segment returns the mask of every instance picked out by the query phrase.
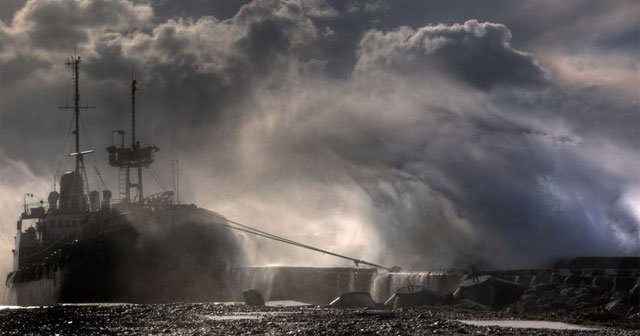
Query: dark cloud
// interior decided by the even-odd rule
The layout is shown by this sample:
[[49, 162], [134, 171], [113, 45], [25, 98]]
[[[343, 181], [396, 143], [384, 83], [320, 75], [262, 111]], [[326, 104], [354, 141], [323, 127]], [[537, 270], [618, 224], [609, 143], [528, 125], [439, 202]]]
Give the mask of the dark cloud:
[[6, 0], [1, 2], [0, 3], [0, 20], [7, 24], [11, 22], [12, 19], [15, 12], [22, 8], [27, 0]]
[[371, 31], [365, 35], [360, 43], [359, 60], [355, 71], [369, 71], [369, 68], [388, 67], [409, 75], [426, 66], [431, 71], [435, 70], [449, 73], [473, 86], [483, 89], [489, 89], [496, 85], [507, 86], [529, 85], [534, 86], [543, 85], [546, 81], [544, 72], [530, 55], [512, 48], [509, 44], [511, 33], [503, 24], [481, 23], [471, 19], [463, 24], [428, 26], [415, 30], [405, 27], [387, 33]]
[[[22, 194], [18, 180], [39, 181], [28, 186], [49, 185], [68, 127], [68, 115], [54, 107], [63, 104], [71, 77], [63, 62], [73, 44], [83, 57], [81, 83], [95, 109], [82, 114], [87, 126], [97, 162], [106, 168], [100, 149], [110, 144], [110, 130], [126, 128], [129, 116], [128, 83], [133, 68], [139, 81], [138, 104], [139, 138], [162, 147], [156, 175], [170, 176], [170, 159], [180, 158], [183, 169], [183, 198], [235, 218], [281, 234], [342, 252], [410, 267], [442, 267], [478, 261], [502, 267], [538, 267], [556, 258], [588, 254], [608, 255], [638, 253], [640, 184], [633, 164], [638, 160], [638, 102], [625, 91], [634, 87], [620, 67], [637, 73], [637, 63], [625, 52], [602, 56], [602, 42], [610, 37], [620, 51], [633, 40], [623, 33], [628, 29], [627, 2], [614, 5], [586, 1], [579, 11], [551, 1], [510, 2], [334, 1], [140, 1], [28, 1], [10, 23], [1, 25], [2, 103], [1, 163], [17, 177], [1, 185]], [[322, 258], [249, 241], [256, 252], [256, 262], [328, 262]], [[597, 80], [604, 75], [624, 79], [614, 84]], [[592, 66], [588, 72], [576, 62], [576, 55]], [[116, 172], [105, 170], [105, 179], [115, 181]], [[599, 32], [587, 29], [586, 21], [598, 26]]]
[[88, 42], [92, 28], [102, 28], [106, 30], [126, 30], [142, 28], [143, 22], [148, 21], [153, 14], [152, 8], [143, 5], [138, 6], [126, 1], [94, 1], [84, 2], [53, 0], [28, 1], [24, 7], [16, 13], [11, 24], [15, 34], [22, 34], [28, 38], [32, 48], [56, 51], [62, 50], [66, 51], [71, 50], [76, 46]]

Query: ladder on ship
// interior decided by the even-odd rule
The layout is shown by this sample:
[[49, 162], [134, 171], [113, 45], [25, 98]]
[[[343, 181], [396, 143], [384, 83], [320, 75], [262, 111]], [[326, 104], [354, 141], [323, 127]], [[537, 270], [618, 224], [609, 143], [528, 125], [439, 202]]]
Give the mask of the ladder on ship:
[[126, 198], [127, 190], [127, 177], [128, 173], [127, 168], [121, 168], [119, 171], [119, 179], [118, 177], [119, 185], [118, 183], [119, 189], [119, 194], [121, 199], [125, 199]]

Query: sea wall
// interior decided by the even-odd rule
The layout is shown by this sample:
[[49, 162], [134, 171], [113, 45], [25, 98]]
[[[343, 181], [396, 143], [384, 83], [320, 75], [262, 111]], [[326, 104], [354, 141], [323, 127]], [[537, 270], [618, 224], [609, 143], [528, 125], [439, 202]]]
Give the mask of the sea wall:
[[242, 291], [250, 289], [256, 289], [261, 292], [266, 301], [291, 300], [320, 305], [328, 304], [331, 300], [343, 293], [355, 291], [369, 292], [372, 281], [377, 272], [375, 269], [363, 268], [324, 268], [302, 267], [243, 267], [232, 271], [233, 280], [236, 288], [233, 296], [235, 300], [242, 301]]
[[[261, 292], [266, 301], [291, 300], [324, 306], [343, 293], [356, 291], [369, 292], [374, 300], [380, 303], [384, 302], [401, 287], [412, 285], [421, 285], [428, 289], [443, 295], [453, 293], [465, 277], [466, 270], [429, 271], [417, 272], [388, 272], [367, 268], [324, 268], [302, 267], [249, 267], [237, 268], [231, 272], [233, 287], [232, 299], [242, 301], [242, 290], [255, 289]], [[561, 283], [575, 281], [579, 284], [589, 285], [596, 281], [600, 283], [610, 283], [613, 290], [624, 283], [634, 284], [640, 276], [640, 269], [551, 269], [549, 270], [525, 270], [479, 271], [477, 275], [484, 274], [519, 283], [525, 289], [540, 283], [553, 282]]]

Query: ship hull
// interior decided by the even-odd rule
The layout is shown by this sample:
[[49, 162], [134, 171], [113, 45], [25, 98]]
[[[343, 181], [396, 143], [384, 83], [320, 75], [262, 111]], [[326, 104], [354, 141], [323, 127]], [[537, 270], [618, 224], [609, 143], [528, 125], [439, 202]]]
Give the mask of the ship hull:
[[11, 297], [14, 301], [14, 304], [22, 306], [47, 306], [54, 305], [60, 302], [60, 291], [62, 280], [62, 271], [58, 271], [53, 273], [51, 277], [26, 282], [14, 283], [10, 285]]
[[242, 260], [242, 253], [234, 235], [227, 229], [193, 215], [199, 210], [192, 208], [171, 206], [127, 216], [126, 223], [113, 230], [103, 232], [91, 239], [81, 239], [50, 254], [58, 260], [54, 264], [44, 262], [40, 268], [11, 279], [9, 285], [17, 304], [22, 306], [49, 305], [60, 303], [111, 302], [154, 303], [165, 302], [196, 302], [229, 300], [233, 294], [230, 279], [231, 268]]

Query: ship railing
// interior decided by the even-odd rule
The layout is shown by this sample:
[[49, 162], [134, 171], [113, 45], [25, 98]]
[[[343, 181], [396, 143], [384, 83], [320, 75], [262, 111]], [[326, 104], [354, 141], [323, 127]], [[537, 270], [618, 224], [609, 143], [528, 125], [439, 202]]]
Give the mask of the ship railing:
[[31, 219], [44, 218], [48, 208], [49, 208], [48, 203], [41, 201], [40, 202], [24, 204], [24, 211], [21, 215], [21, 219]]
[[42, 249], [41, 249], [34, 253], [25, 257], [21, 258], [21, 261], [37, 260], [36, 258], [41, 256], [46, 255], [47, 252], [52, 251], [59, 247], [67, 244], [73, 241], [75, 233], [69, 233], [59, 239], [53, 243]]

